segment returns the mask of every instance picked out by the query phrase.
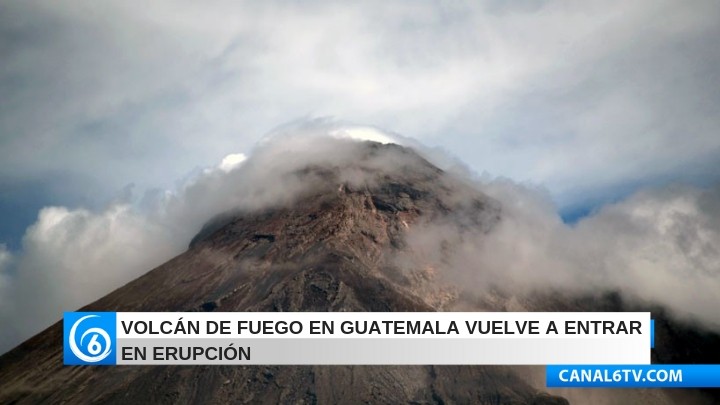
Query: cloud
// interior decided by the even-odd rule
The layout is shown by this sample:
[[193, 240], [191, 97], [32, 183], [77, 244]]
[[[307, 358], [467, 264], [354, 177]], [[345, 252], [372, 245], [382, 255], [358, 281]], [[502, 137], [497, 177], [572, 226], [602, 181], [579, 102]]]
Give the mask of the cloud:
[[640, 191], [625, 201], [605, 207], [597, 214], [581, 222], [575, 231], [578, 237], [573, 248], [581, 252], [580, 248], [585, 247], [588, 251], [586, 258], [591, 258], [602, 264], [598, 281], [642, 299], [664, 304], [683, 317], [696, 318], [720, 329], [720, 319], [717, 308], [720, 303], [720, 200], [720, 187], [705, 189], [677, 186], [658, 190]]
[[641, 190], [623, 201], [605, 206], [573, 226], [563, 223], [547, 193], [506, 180], [492, 180], [480, 185], [482, 191], [499, 201], [502, 207], [501, 220], [488, 231], [471, 231], [443, 221], [423, 224], [410, 232], [409, 247], [450, 270], [448, 279], [471, 292], [485, 292], [496, 289], [520, 296], [534, 291], [585, 294], [594, 294], [604, 291], [619, 291], [627, 298], [638, 302], [662, 305], [681, 319], [699, 321], [716, 330], [720, 330], [720, 317], [717, 310], [720, 297], [720, 187], [702, 188], [678, 185], [669, 187]]
[[369, 127], [363, 127], [354, 126], [350, 127], [345, 127], [330, 131], [330, 135], [341, 139], [345, 138], [363, 141], [369, 141], [383, 144], [394, 143], [399, 143], [398, 138], [395, 138], [375, 128]]
[[[112, 291], [185, 250], [191, 240], [212, 217], [229, 211], [261, 209], [290, 203], [300, 194], [310, 189], [316, 180], [312, 175], [302, 175], [296, 172], [312, 164], [340, 168], [359, 153], [357, 139], [366, 137], [391, 139], [391, 136], [366, 127], [354, 128], [325, 121], [314, 121], [278, 130], [254, 148], [249, 158], [240, 153], [227, 155], [218, 166], [197, 171], [195, 175], [182, 181], [175, 190], [155, 190], [146, 193], [136, 202], [127, 187], [125, 195], [102, 210], [74, 209], [57, 206], [45, 207], [40, 211], [36, 222], [28, 228], [23, 238], [22, 249], [12, 258], [4, 245], [0, 245], [0, 324], [0, 351], [4, 351], [59, 318], [63, 311], [74, 310]], [[381, 154], [367, 163], [376, 167], [393, 167], [403, 163], [402, 159], [389, 160]], [[362, 173], [351, 170], [339, 173], [345, 181], [364, 181]]]
[[233, 154], [230, 154], [223, 158], [219, 166], [219, 169], [228, 172], [234, 169], [240, 165], [240, 164], [246, 160], [246, 156], [241, 153], [237, 153]]
[[[27, 336], [28, 332], [37, 332], [39, 327], [44, 326], [57, 319], [63, 310], [72, 310], [137, 277], [181, 250], [169, 231], [126, 205], [113, 205], [104, 211], [95, 213], [83, 209], [71, 210], [64, 207], [48, 207], [41, 210], [36, 223], [27, 230], [23, 240], [22, 252], [17, 258], [14, 270], [15, 274], [10, 280], [12, 287], [4, 296], [10, 303], [0, 311], [0, 319], [5, 326], [3, 334], [14, 331], [18, 336]], [[7, 344], [5, 336], [2, 343]]]
[[9, 264], [12, 258], [12, 257], [11, 253], [7, 250], [7, 248], [4, 244], [0, 244], [0, 274], [2, 274]]
[[12, 263], [13, 257], [4, 244], [0, 244], [0, 304], [8, 305], [4, 301], [4, 299], [7, 295], [7, 290], [9, 282], [9, 276], [10, 278], [9, 270]]
[[568, 204], [591, 197], [594, 201], [630, 182], [717, 179], [720, 143], [717, 133], [720, 53], [713, 40], [719, 35], [720, 6], [714, 1], [673, 2], [648, 0], [635, 2], [591, 1], [573, 4], [557, 1], [501, 5], [497, 2], [457, 3], [419, 2], [305, 3], [278, 1], [199, 4], [162, 1], [140, 8], [122, 1], [94, 2], [4, 1], [0, 21], [1, 58], [0, 89], [10, 102], [0, 105], [0, 173], [15, 180], [50, 177], [58, 171], [69, 173], [66, 183], [87, 184], [86, 175], [101, 186], [104, 198], [133, 181], [140, 188], [167, 187], [189, 167], [208, 166], [233, 150], [247, 150], [276, 124], [303, 117], [328, 116], [411, 134], [427, 144], [443, 146], [476, 170], [544, 184], [558, 202]]

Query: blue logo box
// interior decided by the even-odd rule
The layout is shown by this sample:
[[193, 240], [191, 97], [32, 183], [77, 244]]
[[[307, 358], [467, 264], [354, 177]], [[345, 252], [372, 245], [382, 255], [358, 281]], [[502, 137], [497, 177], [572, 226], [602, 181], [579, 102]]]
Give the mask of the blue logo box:
[[64, 344], [63, 351], [64, 365], [116, 365], [116, 312], [65, 312], [63, 319], [63, 340]]

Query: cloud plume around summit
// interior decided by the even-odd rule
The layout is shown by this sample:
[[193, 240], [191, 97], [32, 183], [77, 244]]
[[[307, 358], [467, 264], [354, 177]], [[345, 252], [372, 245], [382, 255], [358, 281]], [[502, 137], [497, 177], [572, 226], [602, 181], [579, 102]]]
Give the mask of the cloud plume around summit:
[[534, 291], [589, 296], [610, 292], [619, 292], [631, 302], [666, 307], [677, 319], [700, 322], [710, 329], [720, 330], [720, 316], [717, 310], [720, 302], [720, 188], [700, 188], [680, 185], [639, 191], [623, 201], [607, 205], [572, 226], [563, 222], [546, 193], [505, 180], [498, 179], [478, 185], [483, 192], [499, 201], [502, 208], [501, 220], [488, 232], [476, 232], [460, 229], [451, 223], [427, 223], [409, 232], [410, 247], [437, 261], [443, 261], [451, 273], [446, 277], [471, 292], [487, 292], [500, 287], [505, 293], [521, 296]]
[[[720, 323], [716, 309], [720, 302], [720, 190], [685, 186], [641, 190], [625, 200], [608, 205], [573, 225], [563, 223], [548, 193], [503, 179], [478, 178], [455, 168], [463, 166], [450, 156], [426, 148], [413, 140], [366, 127], [356, 129], [316, 122], [286, 128], [259, 143], [245, 159], [239, 153], [182, 181], [175, 190], [151, 191], [139, 197], [118, 201], [101, 210], [73, 209], [58, 206], [44, 208], [24, 236], [21, 251], [13, 254], [0, 246], [0, 331], [0, 351], [5, 351], [61, 317], [62, 311], [74, 310], [120, 286], [185, 250], [192, 237], [214, 216], [230, 210], [255, 210], [290, 203], [311, 185], [295, 172], [310, 165], [336, 167], [357, 157], [359, 141], [382, 139], [411, 145], [421, 153], [499, 202], [502, 219], [488, 231], [460, 231], [440, 222], [420, 224], [408, 231], [409, 246], [430, 258], [439, 253], [443, 241], [451, 237], [456, 243], [448, 262], [452, 270], [451, 279], [476, 290], [495, 284], [506, 284], [519, 291], [554, 288], [569, 291], [618, 290], [634, 298], [666, 306], [680, 317], [698, 320], [717, 330]], [[371, 163], [380, 169], [393, 170], [403, 161], [391, 154], [379, 156]], [[364, 182], [363, 174], [353, 171], [341, 174], [348, 181]]]

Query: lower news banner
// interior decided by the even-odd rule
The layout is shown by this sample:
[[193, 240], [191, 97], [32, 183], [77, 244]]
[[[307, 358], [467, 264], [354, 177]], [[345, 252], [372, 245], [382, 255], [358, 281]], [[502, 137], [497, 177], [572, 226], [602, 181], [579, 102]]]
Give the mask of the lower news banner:
[[188, 313], [68, 312], [64, 318], [64, 362], [68, 365], [149, 365], [190, 364], [335, 365], [518, 364], [650, 364], [650, 313], [477, 313], [449, 312], [385, 313], [355, 312], [321, 313], [250, 313], [238, 312]]
[[242, 312], [184, 313], [66, 312], [64, 316], [64, 365], [251, 365], [444, 365], [546, 365], [547, 387], [720, 387], [720, 365], [666, 365], [650, 364], [650, 353], [654, 338], [654, 327], [649, 313], [485, 313], [470, 312], [356, 313], [350, 312], [328, 313], [246, 313]]

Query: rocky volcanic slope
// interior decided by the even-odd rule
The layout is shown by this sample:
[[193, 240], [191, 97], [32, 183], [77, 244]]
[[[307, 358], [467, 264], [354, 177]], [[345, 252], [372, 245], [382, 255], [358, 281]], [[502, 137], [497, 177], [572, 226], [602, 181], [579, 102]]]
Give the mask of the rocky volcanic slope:
[[[397, 252], [406, 251], [406, 230], [421, 222], [440, 218], [460, 226], [487, 231], [502, 217], [498, 204], [458, 179], [448, 175], [404, 147], [366, 143], [360, 150], [357, 159], [342, 167], [311, 166], [291, 174], [311, 186], [293, 203], [260, 211], [227, 213], [213, 220], [194, 238], [188, 251], [82, 309], [87, 310], [132, 311], [420, 311], [453, 310], [463, 298], [457, 287], [439, 282], [436, 269], [430, 266], [400, 267], [393, 258]], [[486, 366], [206, 366], [62, 367], [62, 325], [57, 323], [0, 358], [0, 403], [206, 403], [389, 403], [566, 404], [566, 399], [540, 392], [537, 368]], [[615, 398], [626, 403], [672, 403], [673, 398], [659, 391], [623, 390], [625, 396], [597, 397], [597, 401]], [[592, 309], [592, 305], [555, 298], [528, 298], [526, 305], [554, 307], [563, 310]], [[373, 163], [377, 157], [391, 156], [394, 166], [381, 168]], [[590, 397], [574, 391], [561, 391], [582, 400]], [[503, 309], [475, 304], [477, 309]], [[710, 397], [698, 396], [703, 401]]]

